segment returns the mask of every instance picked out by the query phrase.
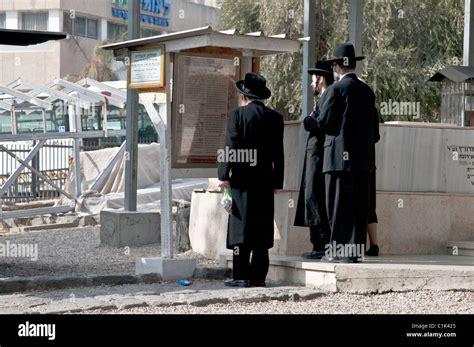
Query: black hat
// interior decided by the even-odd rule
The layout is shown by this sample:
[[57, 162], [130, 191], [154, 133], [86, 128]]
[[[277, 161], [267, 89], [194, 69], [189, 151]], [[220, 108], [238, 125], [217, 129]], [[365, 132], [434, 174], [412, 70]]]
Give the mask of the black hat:
[[355, 56], [355, 51], [354, 46], [350, 43], [340, 43], [338, 44], [337, 44], [334, 50], [333, 55], [334, 57], [328, 60], [328, 62], [333, 63], [338, 63], [342, 66], [344, 64], [344, 60], [347, 59], [347, 64], [352, 65], [357, 61], [359, 61], [365, 59], [365, 56]]
[[325, 60], [320, 60], [316, 62], [315, 68], [311, 68], [307, 70], [309, 74], [321, 76], [327, 79], [333, 79], [334, 77], [333, 71], [332, 68], [332, 64], [328, 62], [328, 61], [324, 59]]
[[241, 80], [236, 82], [236, 86], [239, 92], [251, 98], [258, 99], [266, 99], [271, 96], [271, 92], [266, 86], [266, 80], [264, 77], [252, 72], [245, 74], [245, 80]]

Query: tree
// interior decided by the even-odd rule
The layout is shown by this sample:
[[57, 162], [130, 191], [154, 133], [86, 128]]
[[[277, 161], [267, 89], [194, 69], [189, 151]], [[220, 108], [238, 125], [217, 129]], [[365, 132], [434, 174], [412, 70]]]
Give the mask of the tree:
[[83, 69], [80, 75], [81, 79], [87, 77], [99, 81], [106, 81], [117, 80], [117, 77], [111, 68], [113, 59], [113, 51], [109, 50], [105, 50], [98, 47], [108, 43], [106, 42], [101, 42], [95, 49], [94, 54], [91, 59], [90, 63]]
[[[446, 65], [459, 65], [462, 60], [463, 20], [463, 0], [425, 0], [421, 1], [399, 0], [384, 1], [376, 0], [366, 0], [364, 8], [364, 22], [363, 49], [366, 59], [362, 63], [362, 77], [375, 91], [378, 104], [391, 100], [402, 102], [420, 102], [423, 120], [437, 120], [440, 103], [440, 85], [426, 81], [429, 77]], [[295, 39], [303, 36], [303, 0], [274, 1], [270, 0], [251, 1], [247, 0], [223, 0], [220, 22], [222, 29], [235, 28], [242, 32], [263, 30], [266, 35], [285, 33], [291, 38]], [[287, 120], [300, 118], [301, 106], [301, 76], [302, 57], [300, 52], [292, 55], [288, 54], [267, 57], [262, 60], [261, 69], [274, 94], [268, 104], [284, 114]], [[332, 55], [332, 51], [336, 43], [348, 41], [348, 28], [349, 0], [315, 0], [316, 32], [316, 55], [317, 59]], [[411, 120], [412, 116], [400, 118], [395, 115], [387, 115], [384, 120], [405, 119]]]

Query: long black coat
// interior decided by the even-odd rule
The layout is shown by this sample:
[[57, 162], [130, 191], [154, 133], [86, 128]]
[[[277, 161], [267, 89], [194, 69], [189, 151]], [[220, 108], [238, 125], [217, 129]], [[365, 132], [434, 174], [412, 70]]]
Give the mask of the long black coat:
[[318, 124], [326, 135], [324, 146], [323, 172], [325, 173], [326, 205], [328, 217], [331, 228], [331, 242], [346, 244], [352, 241], [356, 244], [365, 245], [366, 241], [369, 206], [370, 174], [375, 168], [374, 143], [380, 138], [377, 112], [375, 106], [375, 96], [370, 87], [363, 82], [354, 73], [350, 73], [328, 88], [320, 100], [320, 113], [317, 119]]
[[227, 238], [227, 248], [232, 249], [235, 245], [244, 244], [253, 249], [258, 248], [273, 248], [274, 236], [274, 189], [283, 189], [284, 161], [283, 138], [284, 124], [282, 115], [258, 101], [253, 101], [246, 106], [237, 108], [230, 113], [229, 118], [225, 144], [227, 150], [251, 150], [256, 152], [256, 165], [252, 166], [249, 162], [240, 163], [227, 161], [219, 162], [218, 169], [218, 176], [220, 180], [230, 180], [233, 195], [232, 212], [229, 218]]
[[354, 74], [347, 74], [344, 78], [329, 87], [321, 98], [319, 104], [321, 110], [317, 120], [320, 127], [325, 134], [323, 172], [333, 172], [350, 171], [355, 172], [375, 170], [375, 149], [374, 145], [380, 138], [379, 132], [378, 115], [375, 106], [375, 95], [369, 86], [363, 82]]
[[325, 134], [321, 130], [318, 125], [316, 119], [320, 113], [318, 105], [315, 112], [305, 118], [303, 123], [305, 130], [309, 132], [309, 135], [306, 146], [303, 168], [294, 226], [320, 226], [327, 219], [325, 203], [325, 189], [324, 174], [322, 173], [323, 163]]

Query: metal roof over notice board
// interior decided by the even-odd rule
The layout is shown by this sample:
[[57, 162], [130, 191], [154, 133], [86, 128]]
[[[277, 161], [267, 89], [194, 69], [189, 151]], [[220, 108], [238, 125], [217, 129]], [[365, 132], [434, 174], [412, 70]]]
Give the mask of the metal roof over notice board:
[[101, 48], [108, 50], [113, 50], [117, 52], [123, 49], [130, 50], [140, 47], [154, 45], [165, 45], [167, 52], [178, 52], [191, 49], [206, 47], [220, 47], [233, 49], [242, 52], [242, 56], [251, 56], [255, 57], [274, 54], [298, 52], [300, 45], [296, 40], [285, 39], [285, 35], [263, 36], [260, 32], [243, 34], [238, 33], [236, 30], [216, 31], [210, 26], [206, 27], [150, 37], [126, 41], [102, 46]]

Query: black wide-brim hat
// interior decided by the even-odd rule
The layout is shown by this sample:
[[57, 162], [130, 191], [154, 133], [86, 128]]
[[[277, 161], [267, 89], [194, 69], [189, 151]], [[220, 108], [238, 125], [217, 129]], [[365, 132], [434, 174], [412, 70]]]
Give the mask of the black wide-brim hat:
[[327, 79], [334, 78], [334, 76], [332, 68], [332, 63], [331, 63], [324, 59], [325, 60], [320, 60], [316, 62], [315, 68], [312, 68], [308, 69], [308, 73], [312, 75], [316, 75], [325, 77]]
[[251, 98], [258, 99], [268, 99], [271, 95], [271, 91], [266, 86], [266, 80], [264, 77], [252, 72], [246, 74], [245, 79], [240, 81], [236, 82], [236, 87], [240, 93]]
[[356, 56], [354, 46], [350, 43], [340, 43], [336, 45], [336, 46], [333, 53], [333, 58], [327, 60], [327, 62], [332, 63], [343, 63], [346, 58], [348, 62], [351, 63], [365, 59], [365, 56]]

